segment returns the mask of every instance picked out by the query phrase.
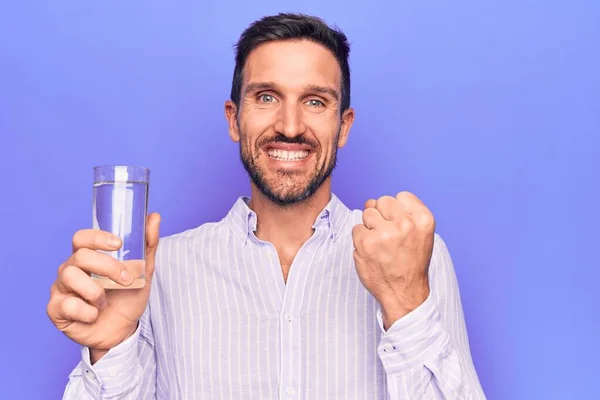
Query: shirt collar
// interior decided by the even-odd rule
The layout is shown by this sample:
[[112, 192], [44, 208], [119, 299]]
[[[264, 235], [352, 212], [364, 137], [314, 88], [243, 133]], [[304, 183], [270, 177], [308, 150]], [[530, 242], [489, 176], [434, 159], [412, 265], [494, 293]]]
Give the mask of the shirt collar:
[[[236, 201], [224, 219], [227, 224], [234, 235], [242, 244], [245, 244], [250, 234], [257, 230], [257, 215], [248, 205], [250, 198], [241, 195]], [[333, 242], [337, 239], [343, 227], [351, 212], [336, 195], [332, 193], [330, 200], [317, 217], [313, 225], [313, 229], [325, 228], [329, 230]]]

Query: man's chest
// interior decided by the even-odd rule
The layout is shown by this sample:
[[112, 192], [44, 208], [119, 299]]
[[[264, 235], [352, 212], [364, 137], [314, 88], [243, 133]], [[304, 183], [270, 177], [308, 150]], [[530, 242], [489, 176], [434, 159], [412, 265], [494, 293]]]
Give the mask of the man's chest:
[[353, 398], [351, 392], [372, 393], [378, 387], [381, 371], [376, 349], [380, 338], [380, 330], [376, 318], [377, 304], [360, 282], [354, 268], [351, 246], [332, 248], [325, 246], [302, 248], [294, 259], [285, 284], [275, 248], [260, 246], [242, 251], [212, 246], [209, 251], [190, 251], [161, 261], [158, 290], [151, 303], [156, 348], [159, 365], [170, 365], [161, 373], [176, 376], [186, 394], [201, 392], [207, 399], [223, 394], [225, 398], [274, 398], [284, 390], [302, 394], [299, 398], [313, 398], [316, 390]]
[[358, 314], [371, 320], [376, 305], [370, 295], [362, 285], [355, 271], [351, 245], [334, 248], [325, 246], [301, 248], [291, 264], [286, 283], [283, 278], [281, 265], [276, 250], [272, 247], [264, 246], [235, 251], [216, 248], [204, 252], [194, 251], [178, 257], [172, 257], [166, 265], [161, 265], [161, 286], [165, 288], [162, 294], [169, 315], [173, 315], [173, 322], [184, 320], [198, 324], [220, 324], [227, 320], [228, 324], [265, 323], [275, 320], [285, 320], [291, 313], [306, 323], [345, 324], [352, 320], [349, 314]]

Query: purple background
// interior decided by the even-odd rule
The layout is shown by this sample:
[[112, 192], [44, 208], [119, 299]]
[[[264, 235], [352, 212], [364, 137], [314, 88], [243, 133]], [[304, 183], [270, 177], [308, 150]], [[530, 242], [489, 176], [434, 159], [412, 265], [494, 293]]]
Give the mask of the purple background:
[[97, 164], [126, 163], [151, 167], [150, 210], [163, 213], [162, 236], [223, 217], [237, 196], [249, 193], [247, 179], [227, 131], [223, 111], [233, 69], [232, 45], [247, 24], [260, 16], [286, 10], [317, 14], [344, 29], [352, 41], [353, 102], [358, 118], [334, 176], [334, 192], [351, 208], [361, 207], [365, 199], [409, 189], [423, 199], [436, 215], [439, 228], [453, 255], [461, 288], [475, 363], [489, 399], [599, 399], [600, 317], [598, 294], [598, 205], [600, 201], [600, 2], [508, 0], [494, 2], [468, 1], [311, 1], [299, 2], [251, 1], [4, 1], [0, 6], [0, 242], [3, 285], [0, 295], [0, 398], [5, 399], [58, 399], [79, 356], [78, 347], [53, 328], [44, 311], [58, 265], [68, 256], [73, 232], [91, 225], [92, 167]]

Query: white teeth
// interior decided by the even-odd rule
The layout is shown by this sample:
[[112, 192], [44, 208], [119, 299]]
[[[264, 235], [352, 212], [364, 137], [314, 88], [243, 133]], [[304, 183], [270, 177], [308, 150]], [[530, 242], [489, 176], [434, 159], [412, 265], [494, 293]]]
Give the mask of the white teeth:
[[267, 154], [272, 158], [279, 160], [286, 161], [297, 161], [303, 159], [307, 157], [309, 152], [307, 150], [293, 151], [282, 150], [270, 149]]

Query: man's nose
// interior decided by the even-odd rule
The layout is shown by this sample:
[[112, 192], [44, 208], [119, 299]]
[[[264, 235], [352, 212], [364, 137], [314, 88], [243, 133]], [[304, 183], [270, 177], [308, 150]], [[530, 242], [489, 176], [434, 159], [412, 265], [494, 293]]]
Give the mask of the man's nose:
[[277, 121], [274, 128], [277, 132], [291, 138], [301, 135], [305, 133], [306, 127], [302, 120], [302, 112], [301, 108], [298, 104], [292, 103], [294, 104], [286, 104], [282, 107], [281, 107], [277, 117]]

